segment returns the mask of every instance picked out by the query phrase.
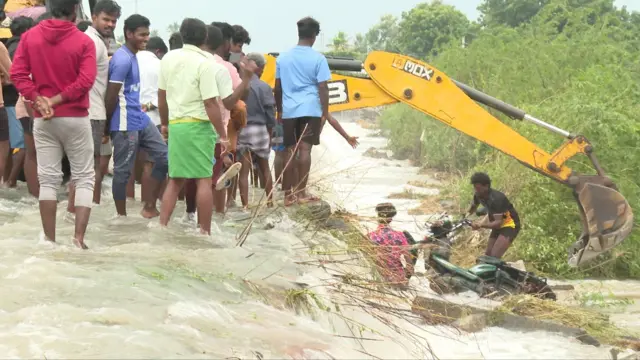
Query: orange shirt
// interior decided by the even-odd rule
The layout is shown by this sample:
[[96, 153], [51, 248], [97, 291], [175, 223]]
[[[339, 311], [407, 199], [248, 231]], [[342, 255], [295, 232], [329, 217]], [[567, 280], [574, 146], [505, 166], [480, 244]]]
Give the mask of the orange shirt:
[[239, 100], [231, 111], [230, 114], [230, 120], [227, 126], [227, 133], [229, 141], [229, 151], [236, 151], [237, 145], [238, 134], [242, 128], [246, 127], [247, 123], [247, 115], [246, 104], [241, 100]]

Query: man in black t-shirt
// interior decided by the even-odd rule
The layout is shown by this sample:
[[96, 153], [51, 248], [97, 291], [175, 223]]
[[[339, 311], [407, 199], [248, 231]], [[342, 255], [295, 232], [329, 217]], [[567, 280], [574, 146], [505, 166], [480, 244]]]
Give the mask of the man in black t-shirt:
[[489, 177], [486, 173], [476, 173], [471, 177], [471, 182], [474, 187], [475, 192], [473, 200], [468, 213], [473, 214], [481, 204], [487, 209], [488, 221], [477, 222], [472, 225], [473, 230], [477, 230], [484, 228], [492, 230], [490, 234], [485, 255], [501, 258], [507, 250], [520, 231], [520, 220], [517, 212], [504, 193], [491, 188], [491, 181]]

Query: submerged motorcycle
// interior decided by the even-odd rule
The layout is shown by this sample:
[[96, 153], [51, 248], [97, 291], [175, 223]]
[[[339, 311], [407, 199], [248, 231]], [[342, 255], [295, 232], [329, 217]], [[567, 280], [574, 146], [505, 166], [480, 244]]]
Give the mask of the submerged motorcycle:
[[[537, 277], [534, 273], [520, 270], [510, 265], [498, 258], [484, 255], [479, 257], [475, 265], [467, 269], [457, 266], [449, 261], [453, 242], [453, 236], [465, 226], [471, 226], [471, 221], [465, 218], [456, 222], [446, 221], [438, 221], [429, 225], [431, 234], [417, 244], [430, 244], [439, 245], [431, 250], [429, 254], [425, 254], [425, 262], [433, 276], [430, 280], [432, 290], [440, 293], [449, 291], [460, 292], [471, 289], [482, 297], [492, 298], [515, 294], [530, 294], [543, 299], [556, 300], [556, 295], [548, 285], [546, 278]], [[480, 216], [485, 215], [486, 211], [482, 209], [476, 213]]]

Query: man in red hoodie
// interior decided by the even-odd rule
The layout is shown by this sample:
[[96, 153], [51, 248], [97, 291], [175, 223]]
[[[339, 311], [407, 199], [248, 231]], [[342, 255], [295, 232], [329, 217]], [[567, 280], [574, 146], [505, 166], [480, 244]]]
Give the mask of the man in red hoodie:
[[91, 210], [95, 177], [94, 168], [94, 146], [89, 115], [89, 92], [96, 78], [97, 70], [95, 45], [91, 39], [77, 29], [75, 22], [80, 0], [48, 0], [53, 18], [43, 21], [23, 35], [16, 52], [11, 70], [11, 79], [17, 89], [26, 99], [34, 104], [34, 122], [33, 133], [36, 149], [40, 187], [39, 199], [41, 216], [44, 233], [47, 240], [55, 242], [57, 191], [62, 181], [61, 161], [65, 152], [68, 157], [76, 190], [75, 204], [76, 212], [74, 242], [76, 246], [85, 249], [84, 238]]

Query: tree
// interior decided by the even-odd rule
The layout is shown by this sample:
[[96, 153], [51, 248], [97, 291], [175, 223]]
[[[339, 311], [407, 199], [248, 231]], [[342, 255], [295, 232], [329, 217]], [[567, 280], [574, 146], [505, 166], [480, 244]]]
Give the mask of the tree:
[[543, 7], [549, 3], [549, 0], [484, 0], [477, 8], [481, 13], [479, 21], [484, 26], [491, 26], [502, 25], [512, 27], [517, 27], [522, 24], [530, 21]]
[[152, 37], [156, 37], [160, 36], [159, 33], [160, 32], [156, 29], [152, 30], [151, 29], [150, 36]]
[[350, 47], [349, 42], [348, 36], [345, 32], [341, 31], [336, 34], [332, 40], [332, 42], [329, 46], [333, 52], [344, 52], [348, 51]]
[[381, 17], [378, 23], [371, 28], [364, 36], [360, 44], [357, 44], [361, 47], [365, 47], [365, 52], [376, 50], [380, 50], [393, 52], [398, 50], [396, 40], [397, 40], [398, 26], [398, 20], [394, 15], [386, 14]]
[[439, 50], [453, 42], [460, 44], [463, 38], [467, 33], [470, 26], [470, 22], [464, 14], [451, 5], [445, 5], [440, 0], [436, 0], [430, 3], [421, 3], [409, 11], [402, 13], [402, 18], [398, 26], [397, 41], [398, 46], [401, 52], [420, 58], [436, 54]]
[[180, 28], [180, 24], [178, 22], [174, 22], [167, 27], [167, 31], [171, 34], [178, 32]]

